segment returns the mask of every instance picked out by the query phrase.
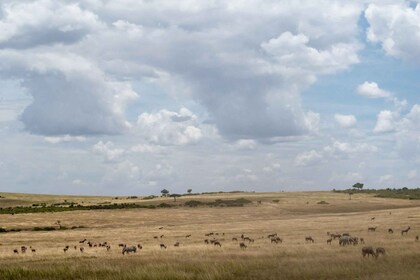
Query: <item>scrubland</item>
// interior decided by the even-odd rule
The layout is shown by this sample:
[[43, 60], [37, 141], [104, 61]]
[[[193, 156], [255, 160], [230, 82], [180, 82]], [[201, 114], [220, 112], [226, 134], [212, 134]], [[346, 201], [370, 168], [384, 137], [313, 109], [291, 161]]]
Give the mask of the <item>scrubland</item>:
[[[132, 199], [128, 201], [138, 203], [168, 203], [175, 207], [160, 209], [124, 209], [0, 215], [0, 227], [27, 229], [38, 227], [57, 226], [57, 220], [64, 227], [81, 226], [85, 227], [71, 230], [41, 231], [24, 230], [19, 232], [0, 233], [0, 279], [420, 279], [420, 242], [415, 242], [415, 236], [420, 234], [420, 200], [409, 200], [378, 198], [370, 194], [356, 193], [350, 201], [348, 194], [328, 192], [283, 193], [244, 193], [183, 196], [175, 201], [171, 198], [157, 198], [152, 200]], [[102, 197], [48, 196], [3, 193], [4, 198], [0, 199], [0, 207], [9, 207], [39, 203], [57, 203], [66, 200], [84, 204], [115, 203], [115, 198]], [[363, 258], [361, 252], [362, 245], [339, 246], [337, 239], [329, 246], [327, 232], [334, 233], [349, 232], [352, 236], [363, 237], [367, 245], [385, 247], [387, 254], [378, 258]], [[253, 201], [243, 207], [184, 207], [184, 203], [189, 200], [212, 201], [216, 199], [232, 199], [243, 198]], [[131, 245], [141, 244], [144, 248], [132, 254], [122, 255], [120, 243]], [[112, 246], [109, 251], [102, 247], [92, 247], [78, 242], [83, 239], [97, 243], [106, 242]], [[239, 249], [241, 233], [255, 240], [252, 244], [246, 241], [247, 249]], [[271, 243], [266, 235], [276, 233], [283, 239], [283, 243]], [[203, 243], [204, 239], [218, 239], [223, 247]], [[20, 246], [31, 246], [37, 252], [20, 253]], [[316, 243], [305, 243], [305, 236], [311, 236]], [[401, 230], [411, 226], [407, 235], [401, 236]], [[377, 227], [376, 232], [368, 232], [368, 227]], [[160, 249], [160, 243], [167, 245], [167, 249]], [[81, 245], [86, 249], [83, 253], [78, 250]], [[65, 246], [71, 246], [67, 252], [62, 251]], [[393, 228], [394, 234], [387, 233], [389, 228]], [[178, 240], [180, 247], [172, 246]], [[19, 249], [19, 254], [14, 253], [13, 249]], [[122, 202], [126, 198], [119, 198], [117, 202]], [[214, 231], [212, 236], [204, 235]], [[317, 204], [324, 200], [327, 204]], [[231, 241], [234, 236], [239, 241]]]

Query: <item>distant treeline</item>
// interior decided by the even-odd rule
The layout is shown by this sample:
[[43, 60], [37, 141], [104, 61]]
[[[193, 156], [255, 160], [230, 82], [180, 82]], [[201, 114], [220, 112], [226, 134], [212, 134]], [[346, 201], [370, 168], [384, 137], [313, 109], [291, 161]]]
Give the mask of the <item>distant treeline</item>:
[[50, 205], [40, 204], [41, 205], [35, 204], [32, 206], [18, 206], [14, 207], [0, 208], [0, 214], [13, 214], [34, 213], [57, 212], [71, 211], [88, 210], [101, 210], [124, 209], [133, 209], [142, 208], [147, 209], [168, 208], [178, 206], [182, 206], [195, 207], [199, 206], [222, 207], [241, 207], [248, 203], [252, 203], [252, 201], [242, 198], [232, 200], [226, 200], [218, 199], [212, 202], [205, 202], [194, 200], [189, 201], [182, 205], [177, 205], [165, 203], [161, 203], [157, 205], [148, 205], [132, 203], [110, 204], [83, 205], [77, 204], [54, 204]]
[[334, 190], [334, 192], [352, 193], [356, 194], [357, 193], [366, 193], [375, 194], [375, 197], [388, 198], [408, 199], [413, 200], [419, 200], [420, 198], [420, 188], [418, 188], [410, 189], [405, 187], [403, 188], [396, 188], [376, 189], [354, 190], [355, 189], [339, 190]]
[[67, 227], [63, 226], [57, 227], [50, 226], [47, 226], [43, 227], [39, 227], [27, 228], [21, 229], [23, 228], [17, 228], [7, 229], [0, 227], [0, 233], [16, 232], [27, 231], [46, 231], [65, 230], [71, 230], [75, 229], [86, 228], [85, 226], [77, 226]]

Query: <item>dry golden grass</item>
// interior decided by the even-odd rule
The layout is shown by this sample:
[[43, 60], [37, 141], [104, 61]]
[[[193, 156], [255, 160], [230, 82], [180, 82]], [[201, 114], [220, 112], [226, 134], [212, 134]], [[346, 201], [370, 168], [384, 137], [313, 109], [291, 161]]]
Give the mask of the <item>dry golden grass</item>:
[[[414, 237], [420, 234], [420, 201], [375, 198], [371, 195], [355, 194], [350, 201], [347, 194], [324, 192], [305, 192], [301, 193], [250, 193], [218, 194], [182, 197], [173, 202], [173, 198], [159, 198], [152, 202], [157, 203], [165, 202], [178, 205], [190, 200], [204, 200], [246, 198], [252, 200], [253, 204], [245, 207], [205, 208], [188, 208], [111, 210], [7, 215], [0, 215], [0, 226], [7, 228], [24, 228], [52, 226], [58, 219], [66, 227], [83, 225], [87, 228], [62, 231], [40, 232], [29, 231], [0, 234], [0, 279], [420, 279], [420, 242], [415, 242]], [[381, 246], [386, 249], [388, 255], [375, 259], [362, 258], [361, 245], [341, 247], [334, 240], [332, 245], [326, 245], [327, 231], [341, 233], [346, 232], [365, 239], [366, 245]], [[108, 197], [43, 196], [16, 194], [0, 194], [8, 198], [8, 205], [29, 205], [35, 202], [57, 203], [65, 200], [91, 204], [114, 200]], [[67, 253], [62, 252], [65, 245], [80, 247], [79, 240], [86, 238], [96, 243], [107, 241], [112, 247], [108, 253], [105, 248], [89, 248], [86, 244], [84, 254], [71, 248]], [[122, 256], [118, 243], [143, 244], [143, 249], [135, 254]], [[256, 240], [244, 250], [239, 249], [239, 242], [232, 241], [232, 237], [239, 237], [242, 233]], [[223, 244], [221, 248], [203, 243], [207, 232], [218, 232], [216, 237]], [[12, 250], [23, 245], [35, 247], [37, 253], [14, 254]], [[283, 244], [271, 244], [266, 235], [276, 232], [283, 238]], [[401, 236], [400, 230], [410, 225], [411, 229], [407, 236]], [[305, 244], [305, 236], [313, 236], [315, 244]], [[376, 232], [367, 232], [369, 226], [378, 226]], [[159, 249], [160, 242], [166, 244], [168, 250]], [[152, 201], [129, 200], [149, 204]], [[388, 228], [394, 228], [394, 234], [388, 234]], [[316, 204], [323, 199], [330, 204]], [[176, 241], [180, 241], [180, 247], [172, 246]]]

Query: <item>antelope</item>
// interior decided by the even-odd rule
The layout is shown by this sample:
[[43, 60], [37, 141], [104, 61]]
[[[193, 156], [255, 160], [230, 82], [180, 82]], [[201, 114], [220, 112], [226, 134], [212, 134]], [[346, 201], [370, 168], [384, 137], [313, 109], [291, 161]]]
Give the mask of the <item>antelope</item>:
[[408, 234], [409, 229], [410, 231], [410, 225], [408, 228], [401, 231], [401, 235], [405, 234], [403, 233]]
[[242, 242], [239, 244], [241, 249], [243, 249], [247, 248], [247, 244], [246, 246], [245, 243]]

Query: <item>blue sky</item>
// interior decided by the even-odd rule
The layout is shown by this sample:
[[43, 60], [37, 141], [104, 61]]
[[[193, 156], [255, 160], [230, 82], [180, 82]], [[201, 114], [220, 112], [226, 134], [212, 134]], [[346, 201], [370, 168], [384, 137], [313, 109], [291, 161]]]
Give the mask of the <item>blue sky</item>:
[[54, 1], [50, 0], [20, 1], [5, 0], [0, 6], [0, 191], [44, 193], [93, 194], [158, 194], [163, 187], [173, 192], [235, 190], [275, 191], [326, 190], [351, 187], [355, 182], [363, 182], [367, 188], [419, 187], [420, 169], [420, 83], [420, 6], [417, 1], [267, 1], [185, 1], [181, 2], [118, 0]]

